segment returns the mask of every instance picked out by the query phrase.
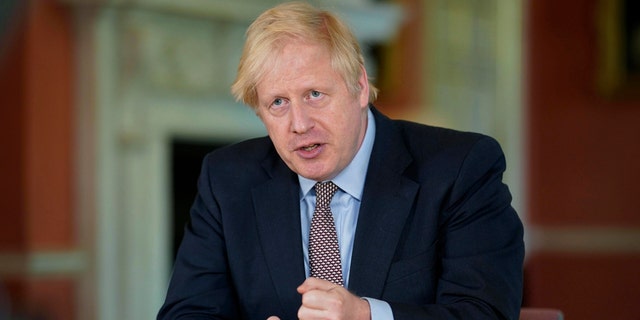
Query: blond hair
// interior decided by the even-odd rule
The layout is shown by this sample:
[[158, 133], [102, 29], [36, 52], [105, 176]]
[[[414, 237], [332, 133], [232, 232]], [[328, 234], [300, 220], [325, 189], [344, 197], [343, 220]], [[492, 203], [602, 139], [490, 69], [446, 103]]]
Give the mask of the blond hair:
[[[357, 40], [346, 24], [331, 12], [318, 9], [307, 3], [299, 2], [290, 2], [279, 5], [264, 12], [251, 24], [246, 33], [246, 40], [238, 68], [237, 76], [231, 88], [232, 93], [236, 99], [254, 108], [258, 107], [258, 100], [256, 87], [266, 73], [265, 67], [282, 46], [285, 40], [298, 40], [314, 42], [326, 45], [330, 51], [332, 68], [340, 74], [346, 83], [349, 91], [355, 95], [362, 89], [359, 84], [359, 80], [362, 74], [364, 66], [364, 60]], [[375, 101], [377, 95], [377, 89], [369, 82], [369, 102]]]

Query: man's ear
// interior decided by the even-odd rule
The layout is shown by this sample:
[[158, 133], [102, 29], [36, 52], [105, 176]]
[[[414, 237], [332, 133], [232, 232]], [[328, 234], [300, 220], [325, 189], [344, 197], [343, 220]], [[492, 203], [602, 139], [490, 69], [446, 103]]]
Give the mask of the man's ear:
[[358, 80], [358, 84], [360, 88], [360, 93], [359, 91], [358, 97], [361, 107], [367, 107], [369, 103], [369, 83], [367, 74], [366, 70], [364, 66], [361, 66], [361, 74]]

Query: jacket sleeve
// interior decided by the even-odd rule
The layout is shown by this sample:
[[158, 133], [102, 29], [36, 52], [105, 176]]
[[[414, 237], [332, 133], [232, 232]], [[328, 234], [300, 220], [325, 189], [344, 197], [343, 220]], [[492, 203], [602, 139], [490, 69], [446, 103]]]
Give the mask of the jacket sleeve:
[[442, 220], [439, 227], [441, 251], [440, 270], [435, 303], [421, 306], [397, 303], [391, 303], [394, 319], [518, 319], [522, 297], [523, 277], [522, 270], [524, 255], [523, 228], [520, 219], [511, 205], [511, 196], [507, 187], [502, 181], [505, 164], [504, 156], [497, 142], [490, 137], [483, 137], [472, 146], [462, 162], [448, 198], [441, 213]]
[[190, 219], [185, 228], [185, 233], [179, 249], [177, 255], [165, 302], [158, 314], [158, 319], [234, 319], [238, 318], [237, 309], [233, 288], [229, 274], [220, 210], [214, 197], [210, 183], [209, 168], [205, 159], [198, 183], [198, 193], [190, 212]]

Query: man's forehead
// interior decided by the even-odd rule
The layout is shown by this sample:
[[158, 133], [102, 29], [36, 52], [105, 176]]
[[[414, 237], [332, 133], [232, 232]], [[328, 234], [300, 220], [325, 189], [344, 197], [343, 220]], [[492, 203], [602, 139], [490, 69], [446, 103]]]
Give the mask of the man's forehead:
[[[291, 44], [281, 50], [276, 54], [272, 55], [264, 62], [262, 76], [257, 83], [257, 87], [261, 87], [264, 82], [298, 84], [302, 86], [306, 84], [310, 85], [314, 82], [323, 82], [324, 78], [333, 78], [335, 72], [333, 69], [328, 51], [321, 46], [313, 45], [303, 45]], [[330, 82], [335, 80], [324, 80]]]

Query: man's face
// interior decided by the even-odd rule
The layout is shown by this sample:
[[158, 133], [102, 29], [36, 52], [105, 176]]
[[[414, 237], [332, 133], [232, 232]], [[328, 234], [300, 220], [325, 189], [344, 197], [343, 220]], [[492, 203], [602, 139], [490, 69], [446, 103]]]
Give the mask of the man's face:
[[329, 50], [320, 45], [291, 40], [275, 56], [264, 77], [257, 85], [258, 102], [257, 113], [263, 122], [278, 153], [290, 169], [302, 176], [313, 180], [320, 181], [332, 179], [350, 163], [359, 149], [365, 134], [367, 121], [368, 83], [365, 70], [359, 80], [360, 92], [355, 95], [349, 91], [343, 78], [332, 69]]

